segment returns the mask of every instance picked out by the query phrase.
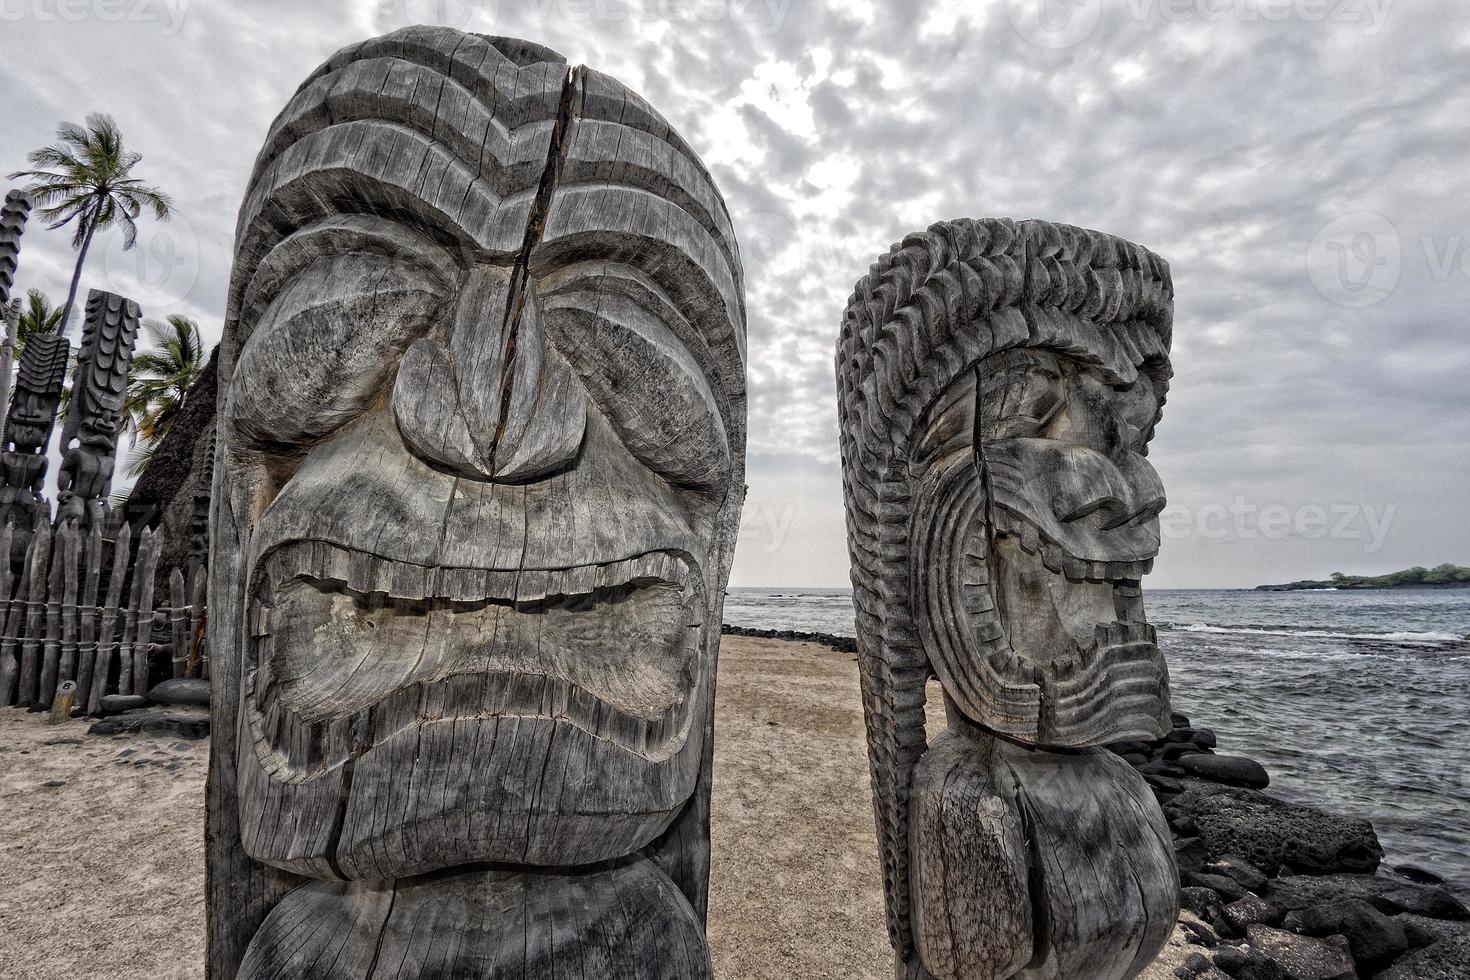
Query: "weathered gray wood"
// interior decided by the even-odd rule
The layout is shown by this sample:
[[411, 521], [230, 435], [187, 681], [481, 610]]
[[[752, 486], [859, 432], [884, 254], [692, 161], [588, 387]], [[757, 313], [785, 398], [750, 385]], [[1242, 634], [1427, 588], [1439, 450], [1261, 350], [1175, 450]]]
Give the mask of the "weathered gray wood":
[[187, 628], [187, 635], [189, 647], [185, 676], [209, 678], [207, 644], [205, 639], [207, 572], [206, 566], [195, 566], [191, 574]]
[[43, 658], [37, 702], [47, 707], [51, 704], [58, 682], [65, 678], [61, 675], [63, 626], [66, 584], [75, 575], [68, 575], [68, 571], [75, 568], [75, 553], [76, 531], [72, 524], [60, 524], [53, 538], [50, 573], [47, 582], [44, 609], [44, 631]]
[[101, 519], [111, 487], [121, 414], [140, 321], [139, 305], [119, 295], [98, 290], [89, 291], [83, 333], [78, 352], [68, 413], [62, 432], [63, 453], [58, 482], [58, 521], [77, 521], [88, 527]]
[[21, 654], [20, 686], [18, 703], [29, 705], [39, 702], [42, 652], [42, 639], [45, 614], [48, 574], [51, 567], [52, 533], [49, 524], [42, 524], [36, 528], [31, 544], [27, 566], [29, 579]]
[[[85, 576], [80, 600], [77, 680], [78, 684], [77, 703], [83, 706], [90, 704], [97, 657], [97, 619], [101, 597], [99, 593], [103, 558], [104, 532], [103, 521], [94, 522], [89, 534], [85, 563]], [[103, 684], [107, 675], [104, 670]]]
[[[112, 673], [112, 667], [116, 660], [119, 643], [117, 633], [118, 614], [131, 551], [131, 526], [124, 521], [119, 528], [113, 545], [112, 562], [108, 583], [105, 603], [102, 608], [98, 633], [98, 646], [93, 685], [87, 703], [88, 714], [100, 714], [102, 697], [106, 692], [107, 682]], [[130, 675], [119, 669], [118, 682], [120, 693], [130, 693], [120, 690], [125, 679], [131, 688]]]
[[80, 570], [80, 558], [81, 534], [79, 529], [71, 528], [62, 552], [63, 566], [63, 579], [59, 607], [60, 633], [58, 671], [58, 681], [75, 681], [78, 655], [78, 619], [77, 598]]
[[40, 496], [48, 465], [47, 454], [70, 355], [70, 342], [59, 333], [35, 335], [28, 339], [17, 369], [0, 447], [0, 522], [15, 525], [13, 549], [23, 553], [30, 543], [33, 529], [44, 520], [49, 523], [49, 509]]
[[297, 888], [270, 914], [249, 950], [239, 973], [240, 980], [416, 980], [420, 978], [495, 977], [679, 980], [708, 980], [713, 976], [703, 936], [703, 924], [681, 892], [648, 860], [634, 861], [582, 874], [526, 871], [477, 871], [384, 883], [316, 882]]
[[[707, 170], [664, 120], [622, 84], [525, 42], [413, 27], [342, 50], [308, 80], [270, 129], [241, 209], [222, 350], [208, 613], [213, 725], [208, 819], [210, 967], [215, 976], [257, 976], [462, 976], [500, 963], [512, 976], [701, 977], [709, 971], [702, 933], [709, 874], [708, 809], [715, 667], [721, 609], [743, 494], [745, 413], [743, 276], [728, 214]], [[627, 875], [658, 900], [590, 891], [600, 875]], [[498, 911], [481, 926], [462, 927], [489, 900]], [[456, 872], [488, 862], [499, 872]], [[563, 878], [566, 867], [601, 869]]]
[[135, 583], [133, 614], [132, 620], [135, 628], [132, 645], [132, 693], [144, 693], [148, 688], [150, 660], [148, 654], [154, 616], [153, 596], [155, 576], [160, 544], [158, 536], [146, 528], [140, 537], [138, 551], [133, 573]]
[[76, 681], [66, 680], [57, 685], [53, 698], [49, 705], [49, 714], [48, 723], [54, 725], [70, 719], [75, 702], [77, 691]]
[[[842, 324], [837, 363], [843, 464], [862, 686], [890, 932], [900, 977], [946, 980], [1124, 978], [1137, 974], [1163, 943], [1178, 908], [1170, 842], [1152, 795], [1127, 768], [1093, 747], [1119, 739], [1159, 737], [1168, 719], [1168, 671], [1143, 613], [1139, 584], [1158, 549], [1163, 490], [1144, 457], [1167, 390], [1173, 295], [1167, 264], [1142, 248], [1095, 232], [1037, 221], [967, 220], [939, 223], [896, 244], [857, 285]], [[924, 731], [925, 686], [932, 674], [942, 682], [953, 733], [931, 749]]]
[[176, 567], [170, 573], [169, 583], [170, 587], [169, 599], [171, 604], [168, 613], [171, 641], [172, 677], [186, 677], [190, 653], [190, 646], [188, 630], [188, 613], [184, 577], [182, 569]]

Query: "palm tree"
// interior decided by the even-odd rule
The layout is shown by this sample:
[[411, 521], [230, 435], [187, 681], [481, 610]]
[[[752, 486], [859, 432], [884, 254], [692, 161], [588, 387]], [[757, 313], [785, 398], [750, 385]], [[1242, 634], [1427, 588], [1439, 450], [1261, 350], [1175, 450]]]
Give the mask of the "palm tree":
[[48, 297], [39, 289], [30, 289], [27, 294], [27, 302], [22, 306], [17, 324], [14, 354], [17, 360], [23, 352], [27, 339], [32, 335], [54, 333], [59, 329], [62, 321], [61, 310], [52, 307]]
[[147, 207], [157, 220], [168, 220], [173, 204], [166, 194], [129, 175], [142, 156], [124, 149], [122, 134], [112, 118], [104, 114], [90, 114], [84, 127], [66, 121], [58, 129], [59, 143], [29, 153], [28, 160], [37, 169], [10, 173], [10, 180], [26, 178], [34, 181], [28, 189], [39, 209], [37, 213], [54, 229], [76, 222], [72, 245], [79, 253], [65, 306], [61, 310], [61, 331], [66, 331], [75, 302], [84, 263], [95, 232], [119, 224], [124, 229], [123, 250], [130, 250], [137, 241], [136, 220]]
[[134, 444], [141, 440], [155, 444], [165, 434], [181, 408], [185, 397], [204, 369], [206, 356], [197, 324], [185, 316], [175, 314], [167, 317], [165, 322], [145, 321], [144, 325], [154, 349], [141, 352], [134, 357], [123, 412], [123, 431], [131, 434]]

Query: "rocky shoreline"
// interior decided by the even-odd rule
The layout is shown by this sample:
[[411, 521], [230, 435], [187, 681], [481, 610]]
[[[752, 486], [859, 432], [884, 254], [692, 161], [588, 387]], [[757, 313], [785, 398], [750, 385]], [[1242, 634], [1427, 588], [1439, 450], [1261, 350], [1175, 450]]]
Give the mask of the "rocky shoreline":
[[[1470, 977], [1470, 910], [1434, 872], [1411, 866], [1384, 867], [1384, 852], [1370, 821], [1280, 799], [1263, 792], [1270, 784], [1270, 774], [1254, 759], [1219, 752], [1216, 734], [1176, 712], [1169, 734], [1154, 742], [1123, 742], [1108, 746], [1141, 773], [1162, 806], [1173, 835], [1182, 888], [1181, 927], [1196, 950], [1174, 974], [1182, 980], [1462, 980]], [[856, 653], [855, 638], [829, 634], [724, 625], [724, 634], [818, 643], [844, 653]]]
[[1176, 713], [1168, 736], [1153, 742], [1124, 742], [1109, 746], [1145, 778], [1162, 806], [1173, 834], [1185, 912], [1180, 921], [1200, 950], [1175, 972], [1183, 980], [1334, 980], [1462, 980], [1470, 976], [1470, 911], [1435, 873], [1412, 866], [1384, 867], [1384, 853], [1370, 822], [1267, 795], [1270, 774], [1254, 759], [1218, 753], [1215, 733]]

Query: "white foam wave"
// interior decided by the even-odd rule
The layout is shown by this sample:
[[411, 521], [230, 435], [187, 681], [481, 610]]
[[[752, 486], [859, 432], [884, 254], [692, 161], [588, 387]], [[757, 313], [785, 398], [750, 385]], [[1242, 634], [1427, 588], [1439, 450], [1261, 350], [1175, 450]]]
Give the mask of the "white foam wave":
[[1219, 626], [1201, 623], [1180, 626], [1165, 626], [1183, 632], [1240, 635], [1257, 635], [1357, 640], [1397, 643], [1443, 644], [1464, 642], [1466, 638], [1448, 633], [1425, 631], [1400, 631], [1385, 633], [1358, 633], [1303, 629], [1275, 629], [1260, 627]]

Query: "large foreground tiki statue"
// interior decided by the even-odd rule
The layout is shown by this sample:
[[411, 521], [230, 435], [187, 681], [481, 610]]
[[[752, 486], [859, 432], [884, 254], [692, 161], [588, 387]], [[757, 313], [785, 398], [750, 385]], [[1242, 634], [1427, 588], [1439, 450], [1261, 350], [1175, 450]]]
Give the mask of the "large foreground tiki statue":
[[[1169, 831], [1148, 786], [1103, 744], [1161, 735], [1168, 727], [1168, 673], [1142, 609], [1140, 583], [1158, 549], [1163, 490], [1145, 456], [1168, 386], [1173, 293], [1166, 262], [1141, 247], [1095, 232], [1037, 221], [963, 220], [937, 224], [894, 247], [857, 286], [843, 322], [837, 360], [844, 475], [863, 691], [890, 932], [901, 978], [1121, 980], [1139, 972], [1163, 945], [1177, 915], [1177, 882]], [[942, 686], [948, 729], [930, 742], [925, 731], [926, 682], [936, 676]]]
[[705, 940], [712, 707], [721, 610], [743, 491], [745, 424], [743, 274], [725, 206], [697, 156], [642, 99], [617, 82], [532, 43], [416, 27], [345, 48], [309, 78], [270, 129], [242, 207], [221, 357], [221, 403], [212, 523], [210, 626], [216, 688], [209, 817], [210, 962], [214, 978], [698, 978], [710, 975]]

